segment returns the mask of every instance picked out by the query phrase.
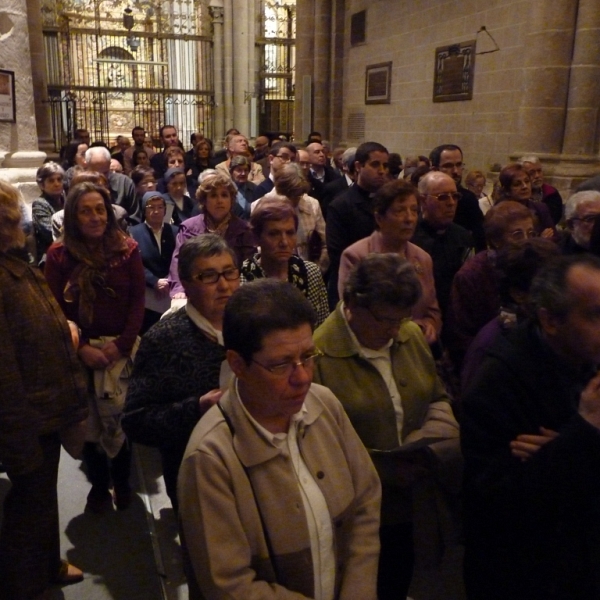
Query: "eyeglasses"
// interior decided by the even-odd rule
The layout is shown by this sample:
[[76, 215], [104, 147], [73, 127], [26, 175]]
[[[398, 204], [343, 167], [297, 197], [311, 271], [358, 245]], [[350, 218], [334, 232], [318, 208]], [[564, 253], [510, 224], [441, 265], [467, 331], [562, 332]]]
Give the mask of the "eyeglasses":
[[508, 233], [510, 239], [515, 241], [519, 241], [532, 238], [537, 237], [537, 233], [532, 229], [525, 231], [521, 229], [517, 229]]
[[313, 368], [315, 363], [324, 354], [318, 350], [316, 350], [298, 361], [290, 361], [268, 366], [261, 363], [252, 358], [252, 361], [278, 378], [290, 377], [298, 366], [302, 365], [306, 369]]
[[159, 212], [165, 210], [165, 206], [161, 204], [162, 205], [146, 205], [145, 210], [148, 212]]
[[600, 213], [598, 214], [591, 214], [580, 218], [578, 217], [574, 217], [570, 220], [572, 221], [580, 221], [588, 225], [593, 224], [598, 217], [600, 217]]
[[281, 159], [279, 160], [283, 161], [281, 162], [288, 163], [292, 161], [294, 157], [290, 155], [286, 154], [279, 154], [274, 157]]
[[240, 270], [237, 268], [231, 268], [225, 270], [221, 272], [215, 271], [210, 271], [202, 272], [192, 276], [192, 278], [202, 283], [207, 284], [214, 284], [218, 282], [221, 276], [227, 281], [234, 281], [240, 278]]
[[401, 319], [395, 319], [384, 317], [379, 316], [373, 312], [371, 308], [367, 307], [365, 308], [377, 322], [381, 324], [384, 324], [389, 327], [399, 327], [403, 324], [411, 320], [413, 318], [409, 316], [400, 318]]
[[447, 202], [452, 199], [453, 201], [458, 202], [462, 198], [462, 194], [457, 192], [452, 193], [429, 194], [427, 196], [435, 198], [441, 202]]

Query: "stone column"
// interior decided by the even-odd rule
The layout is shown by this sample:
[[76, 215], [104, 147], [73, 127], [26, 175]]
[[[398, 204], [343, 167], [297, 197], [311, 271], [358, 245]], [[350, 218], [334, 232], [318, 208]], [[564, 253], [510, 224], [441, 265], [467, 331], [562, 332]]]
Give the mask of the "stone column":
[[312, 128], [312, 121], [310, 117], [313, 103], [311, 89], [311, 83], [314, 79], [313, 66], [315, 38], [315, 0], [297, 0], [296, 9], [296, 63], [295, 86], [295, 107], [294, 111], [295, 131], [295, 141], [304, 142]]
[[248, 19], [248, 0], [233, 0], [232, 4], [233, 12], [233, 104], [234, 126], [244, 135], [249, 136], [249, 95], [255, 90], [250, 90], [248, 67], [248, 38], [249, 34]]
[[315, 7], [315, 21], [314, 54], [313, 111], [313, 128], [322, 133], [323, 137], [329, 139], [331, 126], [330, 117], [330, 75], [331, 53], [331, 38], [332, 30], [331, 25], [332, 9], [331, 0], [316, 0]]
[[50, 109], [47, 93], [47, 84], [46, 61], [43, 35], [40, 0], [27, 0], [29, 33], [35, 112], [39, 149], [47, 153], [55, 153], [55, 142], [53, 138]]
[[600, 3], [596, 0], [579, 0], [579, 4], [575, 42], [569, 83], [568, 102], [563, 148], [563, 153], [577, 155], [592, 155], [598, 152], [599, 140], [600, 76]]
[[25, 196], [30, 197], [37, 192], [35, 184], [35, 171], [42, 163], [47, 154], [38, 150], [38, 139], [36, 126], [33, 89], [26, 0], [3, 0], [0, 10], [0, 54], [2, 58], [2, 68], [15, 72], [16, 119], [16, 123], [0, 122], [0, 161], [3, 157], [0, 177], [20, 186]]
[[519, 127], [520, 137], [518, 145], [519, 150], [531, 152], [557, 154], [561, 153], [565, 123], [569, 78], [577, 13], [577, 2], [570, 0], [554, 0], [543, 2], [531, 2], [529, 20], [527, 24], [529, 32], [525, 37], [524, 68], [524, 89], [519, 110]]
[[233, 111], [233, 40], [232, 36], [233, 26], [233, 18], [232, 0], [224, 0], [224, 64], [223, 68], [224, 86], [224, 109], [225, 131], [234, 126], [233, 123], [234, 116]]
[[223, 72], [224, 68], [223, 53], [223, 46], [224, 42], [223, 31], [223, 7], [222, 0], [211, 0], [210, 9], [213, 22], [213, 71], [215, 111], [214, 130], [213, 136], [215, 141], [223, 138], [225, 134], [224, 113]]

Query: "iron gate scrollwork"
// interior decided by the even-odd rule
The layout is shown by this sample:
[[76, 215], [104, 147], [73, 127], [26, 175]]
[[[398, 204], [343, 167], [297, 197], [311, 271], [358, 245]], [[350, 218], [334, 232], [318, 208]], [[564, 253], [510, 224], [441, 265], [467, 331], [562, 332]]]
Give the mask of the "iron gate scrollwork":
[[214, 97], [212, 66], [212, 33], [207, 0], [46, 0], [42, 0], [43, 25], [49, 100], [51, 108], [54, 139], [58, 148], [67, 141], [77, 128], [88, 128], [92, 139], [112, 143], [119, 133], [129, 136], [133, 126], [143, 126], [158, 145], [158, 128], [164, 124], [176, 125], [184, 142], [192, 132], [201, 131], [209, 138], [213, 135], [212, 121]]
[[261, 132], [272, 136], [283, 135], [290, 136], [293, 132], [295, 74], [296, 0], [264, 0], [262, 13], [263, 17], [262, 30], [263, 36], [257, 40], [261, 53], [259, 79], [260, 83], [259, 102], [259, 128]]

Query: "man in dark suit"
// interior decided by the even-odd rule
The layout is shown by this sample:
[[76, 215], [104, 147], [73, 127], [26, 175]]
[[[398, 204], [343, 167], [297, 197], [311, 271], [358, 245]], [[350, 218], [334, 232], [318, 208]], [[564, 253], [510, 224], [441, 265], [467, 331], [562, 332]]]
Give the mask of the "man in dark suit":
[[341, 156], [342, 176], [326, 184], [323, 189], [323, 197], [320, 203], [324, 218], [327, 218], [327, 209], [329, 205], [336, 197], [344, 192], [354, 184], [355, 174], [354, 164], [356, 152], [356, 146], [345, 150]]
[[465, 188], [461, 184], [464, 166], [462, 149], [458, 146], [453, 144], [444, 144], [433, 149], [429, 155], [432, 170], [442, 172], [448, 175], [455, 181], [458, 191], [461, 195], [456, 211], [454, 222], [471, 232], [474, 245], [477, 251], [486, 250], [485, 235], [483, 229], [483, 214], [479, 207], [479, 202], [474, 193]]
[[371, 195], [389, 180], [388, 159], [390, 155], [384, 146], [376, 142], [367, 142], [362, 144], [357, 148], [355, 157], [356, 183], [345, 192], [336, 198], [328, 207], [328, 215], [326, 223], [326, 237], [330, 263], [329, 276], [327, 284], [330, 306], [332, 311], [339, 299], [338, 292], [338, 272], [342, 252], [353, 243], [370, 235], [375, 230], [375, 220], [371, 205]]
[[310, 163], [309, 180], [311, 184], [311, 190], [308, 194], [315, 198], [322, 204], [324, 192], [324, 186], [330, 182], [340, 178], [333, 168], [327, 164], [327, 158], [322, 143], [314, 142], [308, 145], [306, 149], [308, 153]]

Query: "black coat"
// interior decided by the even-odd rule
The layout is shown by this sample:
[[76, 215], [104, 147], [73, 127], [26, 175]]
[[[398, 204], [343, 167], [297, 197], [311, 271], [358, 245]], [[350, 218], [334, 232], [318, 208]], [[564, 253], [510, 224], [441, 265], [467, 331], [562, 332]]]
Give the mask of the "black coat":
[[[579, 416], [577, 409], [581, 391], [594, 372], [590, 369], [572, 370], [544, 343], [534, 324], [525, 323], [506, 336], [500, 336], [489, 350], [478, 375], [464, 394], [461, 427], [461, 441], [465, 464], [464, 490], [466, 551], [465, 556], [465, 582], [468, 600], [592, 600], [600, 596], [600, 431]], [[519, 434], [538, 434], [541, 426], [557, 431], [561, 434], [524, 462], [511, 455], [509, 445]]]
[[144, 222], [131, 228], [129, 232], [132, 238], [137, 242], [142, 258], [144, 268], [146, 285], [153, 288], [159, 279], [168, 277], [169, 270], [175, 246], [175, 239], [178, 229], [173, 225], [163, 224], [161, 239], [161, 247], [160, 252], [154, 234]]

